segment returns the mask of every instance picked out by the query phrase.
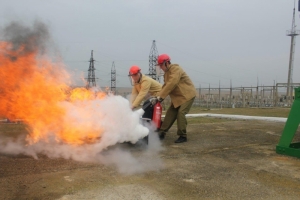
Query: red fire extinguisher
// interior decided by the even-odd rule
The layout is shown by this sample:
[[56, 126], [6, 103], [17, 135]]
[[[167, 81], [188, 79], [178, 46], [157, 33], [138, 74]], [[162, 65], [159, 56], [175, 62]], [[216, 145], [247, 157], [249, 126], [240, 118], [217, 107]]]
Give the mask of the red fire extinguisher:
[[152, 120], [154, 123], [157, 129], [159, 129], [161, 125], [161, 121], [162, 109], [161, 103], [158, 101], [154, 106], [153, 114], [153, 118]]

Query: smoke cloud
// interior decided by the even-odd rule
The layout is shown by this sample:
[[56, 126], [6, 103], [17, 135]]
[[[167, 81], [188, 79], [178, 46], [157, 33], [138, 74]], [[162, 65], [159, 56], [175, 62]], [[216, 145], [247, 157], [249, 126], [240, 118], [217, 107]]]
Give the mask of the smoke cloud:
[[[13, 119], [22, 119], [28, 128], [29, 133], [16, 138], [0, 136], [0, 152], [11, 155], [23, 154], [38, 159], [40, 154], [46, 155], [50, 158], [59, 158], [72, 159], [76, 161], [98, 163], [116, 167], [122, 173], [131, 174], [160, 169], [163, 165], [158, 153], [162, 150], [157, 135], [152, 132], [153, 128], [150, 124], [145, 127], [140, 120], [141, 111], [133, 112], [130, 108], [129, 101], [123, 97], [105, 93], [99, 87], [89, 91], [82, 87], [74, 89], [67, 85], [70, 81], [70, 76], [64, 68], [63, 64], [54, 63], [46, 56], [41, 57], [36, 55], [46, 52], [50, 36], [46, 25], [41, 22], [35, 22], [31, 28], [16, 22], [13, 22], [1, 31], [1, 37], [5, 41], [0, 41], [1, 48], [0, 53], [0, 79], [2, 83], [0, 90], [3, 98], [0, 99], [0, 115]], [[143, 143], [141, 139], [149, 135], [149, 145]], [[132, 146], [128, 144], [137, 144]]]
[[45, 53], [46, 48], [48, 43], [50, 39], [50, 35], [47, 26], [43, 23], [39, 21], [34, 22], [33, 26], [32, 27], [28, 27], [20, 23], [15, 21], [16, 22], [12, 22], [1, 31], [2, 35], [1, 39], [10, 43], [11, 45], [8, 47], [10, 51], [18, 52], [18, 54], [13, 57], [12, 56], [12, 60], [16, 59], [19, 56], [21, 56], [32, 53], [37, 51], [42, 54]]

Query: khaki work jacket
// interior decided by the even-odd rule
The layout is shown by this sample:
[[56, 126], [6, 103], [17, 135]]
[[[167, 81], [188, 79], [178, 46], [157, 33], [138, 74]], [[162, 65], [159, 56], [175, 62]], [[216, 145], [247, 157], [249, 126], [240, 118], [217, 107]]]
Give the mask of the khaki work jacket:
[[141, 80], [133, 86], [132, 91], [131, 102], [133, 107], [138, 107], [146, 96], [148, 94], [150, 94], [150, 96], [157, 96], [158, 92], [161, 90], [162, 86], [160, 83], [153, 79], [143, 74], [142, 75]]
[[171, 101], [175, 108], [179, 107], [179, 106], [195, 97], [197, 93], [195, 88], [191, 80], [184, 70], [177, 64], [171, 64], [167, 72], [165, 72], [164, 77], [164, 84], [161, 91], [159, 92], [158, 96], [164, 99], [169, 95], [171, 99]]

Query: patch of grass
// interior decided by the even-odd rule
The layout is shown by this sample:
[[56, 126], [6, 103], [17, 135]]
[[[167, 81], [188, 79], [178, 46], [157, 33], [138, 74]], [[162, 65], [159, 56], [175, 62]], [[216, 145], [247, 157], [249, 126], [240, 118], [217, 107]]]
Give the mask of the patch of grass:
[[[189, 124], [196, 124], [213, 123], [219, 123], [231, 121], [239, 121], [239, 119], [233, 119], [223, 118], [207, 117], [194, 117], [192, 118], [187, 118], [188, 125]], [[177, 124], [177, 120], [176, 120], [173, 125], [176, 125]]]
[[275, 117], [288, 117], [289, 111], [290, 113], [290, 108], [232, 108], [212, 109], [208, 109], [197, 107], [192, 107], [189, 113], [191, 114], [200, 113], [205, 113], [224, 114], [244, 115], [254, 116], [258, 116]]
[[[200, 113], [204, 113], [225, 114], [244, 115], [255, 116], [278, 117], [288, 117], [289, 111], [290, 113], [290, 108], [233, 108], [213, 109], [209, 109], [198, 107], [192, 107], [189, 113], [191, 114]], [[21, 134], [27, 134], [28, 132], [25, 124], [3, 123], [1, 124], [0, 125], [0, 136], [11, 137], [16, 137]], [[223, 122], [233, 120], [233, 119], [214, 118], [210, 117], [197, 117], [195, 118], [187, 118], [189, 124], [213, 123]], [[162, 113], [165, 114], [165, 112]]]
[[194, 118], [187, 118], [188, 124], [196, 124], [211, 123], [219, 123], [229, 121], [237, 121], [234, 119], [219, 118], [207, 117], [196, 117]]
[[1, 123], [3, 124], [0, 124], [0, 136], [11, 137], [16, 137], [20, 135], [21, 134], [28, 133], [27, 128], [26, 130], [26, 125], [24, 124], [5, 123]]

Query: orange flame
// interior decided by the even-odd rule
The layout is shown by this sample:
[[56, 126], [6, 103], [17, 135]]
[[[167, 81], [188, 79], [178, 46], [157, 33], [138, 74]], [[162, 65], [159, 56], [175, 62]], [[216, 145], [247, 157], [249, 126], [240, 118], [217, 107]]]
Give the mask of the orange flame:
[[74, 144], [81, 144], [89, 142], [94, 142], [101, 137], [101, 130], [93, 130], [88, 123], [78, 126], [71, 121], [65, 119], [66, 113], [66, 109], [61, 103], [67, 101], [70, 103], [103, 98], [105, 94], [100, 92], [96, 93], [84, 88], [79, 88], [71, 89], [68, 85], [69, 75], [62, 64], [53, 63], [48, 59], [39, 55], [35, 52], [25, 54], [21, 54], [22, 48], [15, 50], [12, 49], [10, 44], [6, 42], [0, 42], [0, 96], [0, 116], [4, 116], [10, 119], [22, 119], [28, 125], [29, 133], [26, 140], [30, 143], [34, 143], [40, 140], [47, 140], [50, 135], [54, 134], [55, 139], [59, 142]]

